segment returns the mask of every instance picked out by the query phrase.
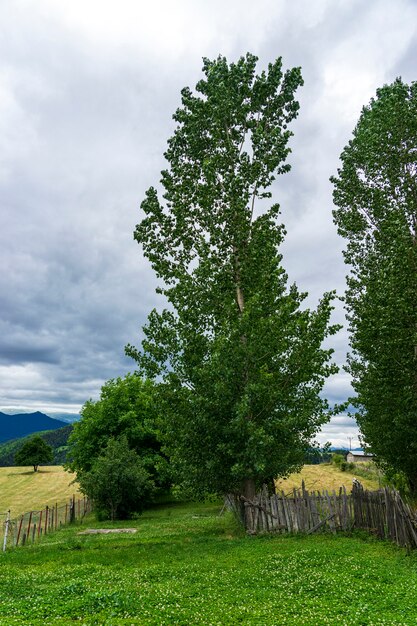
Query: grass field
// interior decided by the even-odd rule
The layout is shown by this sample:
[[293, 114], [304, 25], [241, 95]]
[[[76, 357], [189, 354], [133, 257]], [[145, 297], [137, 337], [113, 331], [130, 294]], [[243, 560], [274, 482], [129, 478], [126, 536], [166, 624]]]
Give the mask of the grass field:
[[[74, 494], [78, 493], [77, 484], [71, 484], [75, 476], [67, 472], [60, 466], [43, 466], [35, 473], [30, 467], [6, 467], [0, 468], [0, 514], [6, 512], [10, 507], [12, 519], [29, 510], [42, 508], [46, 505], [60, 504], [66, 501]], [[303, 479], [308, 490], [334, 489], [338, 490], [343, 483], [350, 492], [354, 474], [342, 472], [332, 465], [306, 465], [300, 473], [293, 474], [288, 478], [277, 482], [278, 489], [283, 489], [286, 493], [291, 491], [293, 487], [300, 487]], [[367, 489], [378, 489], [378, 482], [358, 476], [358, 478]]]
[[28, 511], [42, 508], [56, 503], [61, 504], [78, 492], [77, 485], [71, 483], [75, 475], [65, 472], [62, 466], [43, 466], [36, 473], [30, 467], [6, 467], [0, 468], [0, 513], [5, 513], [10, 507], [12, 519], [20, 514]]
[[[417, 623], [417, 558], [391, 545], [365, 536], [246, 536], [229, 514], [219, 516], [220, 504], [171, 504], [148, 511], [140, 519], [116, 524], [137, 528], [136, 534], [78, 536], [79, 527], [69, 527], [45, 537], [37, 544], [0, 553], [0, 626], [68, 626], [75, 623], [86, 626], [150, 625], [155, 626], [228, 625], [261, 626], [283, 625], [302, 626], [409, 626]], [[112, 526], [90, 520], [89, 527]]]
[[349, 493], [352, 487], [352, 481], [355, 477], [361, 482], [366, 489], [374, 490], [379, 488], [378, 480], [366, 478], [354, 472], [341, 472], [335, 465], [325, 464], [319, 465], [306, 465], [302, 468], [301, 472], [290, 475], [287, 479], [280, 480], [276, 482], [277, 488], [284, 491], [286, 493], [291, 492], [294, 487], [299, 488], [304, 479], [307, 490], [321, 490], [325, 489], [338, 491], [340, 487], [344, 485]]

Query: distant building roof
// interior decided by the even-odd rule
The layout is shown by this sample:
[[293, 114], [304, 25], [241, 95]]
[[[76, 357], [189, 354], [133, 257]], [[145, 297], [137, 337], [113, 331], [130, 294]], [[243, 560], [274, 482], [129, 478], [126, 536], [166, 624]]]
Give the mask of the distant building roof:
[[362, 450], [352, 450], [348, 452], [355, 456], [367, 456], [372, 457], [373, 455], [373, 454], [369, 452], [365, 452]]

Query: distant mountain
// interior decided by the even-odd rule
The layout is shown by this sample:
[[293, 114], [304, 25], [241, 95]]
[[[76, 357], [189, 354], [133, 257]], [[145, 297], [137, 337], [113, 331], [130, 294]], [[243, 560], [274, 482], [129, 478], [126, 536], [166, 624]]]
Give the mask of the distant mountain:
[[[68, 438], [73, 429], [72, 423], [60, 428], [38, 433], [45, 442], [53, 448], [53, 453], [54, 457], [52, 462], [47, 465], [62, 465], [67, 461], [68, 443]], [[0, 467], [10, 466], [14, 466], [14, 455], [32, 435], [21, 438], [8, 441], [4, 443], [0, 443]]]
[[66, 422], [67, 423], [73, 423], [79, 420], [80, 420], [81, 417], [79, 413], [56, 413], [54, 412], [49, 415], [54, 419], [55, 419]]
[[38, 411], [31, 413], [17, 414], [9, 415], [0, 411], [0, 442], [3, 442], [23, 437], [30, 434], [41, 431], [52, 430], [61, 428], [67, 425], [67, 423], [50, 417]]

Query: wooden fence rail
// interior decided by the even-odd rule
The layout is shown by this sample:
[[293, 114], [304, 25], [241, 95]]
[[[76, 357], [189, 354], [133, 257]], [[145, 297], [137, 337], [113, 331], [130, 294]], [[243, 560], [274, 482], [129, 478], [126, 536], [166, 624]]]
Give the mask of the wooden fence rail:
[[265, 488], [251, 500], [231, 495], [227, 497], [228, 504], [242, 520], [248, 533], [271, 532], [312, 533], [326, 531], [334, 533], [355, 528], [368, 530], [382, 539], [389, 539], [409, 549], [417, 548], [417, 515], [402, 499], [397, 491], [387, 488], [372, 492], [365, 490], [359, 482], [354, 481], [352, 491], [349, 495], [343, 486], [337, 491], [307, 491], [303, 481], [301, 490], [294, 489], [292, 494], [286, 494], [282, 491], [271, 496]]
[[76, 500], [75, 495], [66, 504], [58, 506], [58, 503], [52, 506], [47, 506], [41, 510], [35, 510], [24, 513], [15, 519], [11, 519], [9, 510], [5, 515], [3, 526], [4, 531], [3, 538], [3, 552], [8, 548], [35, 542], [42, 536], [59, 529], [63, 526], [77, 521], [81, 521], [85, 515], [91, 512], [92, 508], [91, 501], [85, 497]]

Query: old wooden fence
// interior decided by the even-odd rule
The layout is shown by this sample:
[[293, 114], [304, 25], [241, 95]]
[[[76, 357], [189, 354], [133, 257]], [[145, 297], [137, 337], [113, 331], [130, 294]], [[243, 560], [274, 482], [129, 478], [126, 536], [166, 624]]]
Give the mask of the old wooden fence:
[[307, 491], [303, 482], [301, 490], [294, 489], [291, 494], [286, 494], [282, 491], [270, 496], [265, 489], [252, 500], [228, 496], [228, 503], [240, 517], [248, 533], [253, 534], [260, 532], [285, 532], [309, 534], [326, 530], [335, 533], [339, 531], [348, 531], [354, 528], [370, 531], [382, 539], [389, 539], [409, 549], [417, 548], [417, 515], [402, 499], [397, 491], [387, 488], [371, 492], [363, 489], [362, 485], [355, 480], [351, 493], [347, 493], [343, 486], [339, 491]]
[[3, 525], [4, 530], [2, 547], [3, 551], [11, 547], [33, 543], [41, 537], [66, 525], [77, 521], [81, 521], [85, 515], [91, 511], [91, 503], [89, 499], [85, 497], [76, 499], [74, 495], [70, 501], [59, 507], [57, 503], [52, 506], [47, 506], [41, 510], [34, 510], [24, 513], [15, 519], [11, 519], [9, 510], [4, 516]]

